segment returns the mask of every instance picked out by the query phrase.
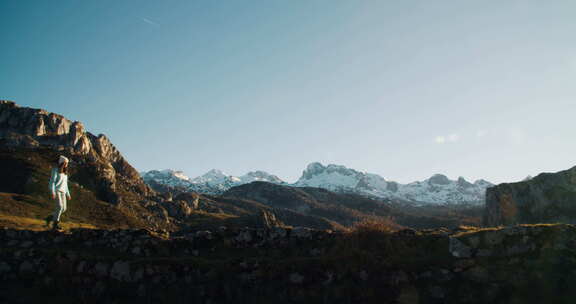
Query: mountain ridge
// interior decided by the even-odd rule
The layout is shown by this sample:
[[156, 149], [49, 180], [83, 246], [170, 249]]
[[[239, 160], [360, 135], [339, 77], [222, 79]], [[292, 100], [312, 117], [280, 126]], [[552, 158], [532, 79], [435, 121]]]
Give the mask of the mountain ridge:
[[144, 181], [154, 189], [161, 192], [168, 190], [162, 187], [165, 186], [181, 191], [191, 191], [199, 193], [214, 195], [218, 195], [223, 193], [232, 187], [237, 186], [255, 181], [264, 181], [279, 184], [287, 184], [276, 176], [263, 171], [251, 171], [239, 177], [226, 174], [220, 170], [216, 169], [212, 169], [203, 175], [193, 178], [187, 176], [181, 171], [168, 169], [162, 170], [152, 170], [140, 173]]
[[[451, 204], [472, 203], [483, 203], [486, 189], [495, 185], [481, 178], [471, 183], [461, 176], [456, 180], [451, 180], [443, 174], [435, 174], [426, 180], [403, 184], [393, 181], [389, 181], [377, 174], [358, 171], [341, 165], [329, 164], [325, 166], [318, 162], [313, 162], [307, 165], [300, 178], [295, 182], [290, 184], [271, 174], [263, 171], [253, 171], [239, 177], [229, 176], [218, 170], [213, 169], [201, 176], [194, 178], [190, 178], [177, 171], [168, 169], [160, 171], [156, 170], [141, 173], [144, 180], [150, 185], [158, 184], [206, 194], [219, 195], [233, 187], [256, 181], [262, 181], [297, 187], [316, 187], [342, 193], [355, 193], [370, 197], [408, 201], [415, 203]], [[256, 172], [261, 178], [245, 178], [250, 175], [256, 176]]]

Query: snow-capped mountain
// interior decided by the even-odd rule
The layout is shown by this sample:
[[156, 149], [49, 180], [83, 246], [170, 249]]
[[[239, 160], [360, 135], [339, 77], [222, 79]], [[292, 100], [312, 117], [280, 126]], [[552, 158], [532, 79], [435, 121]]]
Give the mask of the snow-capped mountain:
[[212, 170], [201, 176], [192, 179], [184, 175], [181, 171], [167, 170], [158, 171], [154, 170], [141, 174], [145, 182], [151, 185], [155, 183], [184, 190], [215, 195], [221, 194], [230, 188], [255, 181], [262, 181], [297, 187], [315, 187], [322, 188], [336, 192], [350, 192], [378, 198], [395, 199], [417, 203], [451, 204], [460, 203], [484, 203], [486, 188], [493, 186], [490, 182], [483, 180], [478, 180], [473, 183], [467, 181], [461, 177], [457, 180], [451, 180], [443, 174], [437, 174], [423, 181], [418, 181], [407, 184], [401, 184], [393, 181], [389, 181], [376, 174], [362, 172], [339, 165], [332, 164], [325, 166], [317, 162], [309, 164], [298, 181], [292, 184], [287, 184], [276, 176], [263, 171], [254, 171], [239, 177], [228, 175], [219, 170]]
[[146, 172], [140, 172], [141, 176], [146, 183], [153, 181], [160, 184], [172, 187], [178, 188], [182, 187], [186, 188], [190, 183], [190, 178], [185, 175], [182, 171], [178, 171], [172, 170], [166, 169], [168, 170], [153, 170]]
[[140, 173], [146, 183], [151, 184], [156, 183], [162, 185], [200, 193], [216, 195], [220, 194], [233, 187], [255, 181], [262, 181], [280, 184], [286, 184], [281, 179], [276, 176], [263, 171], [257, 171], [251, 172], [239, 177], [228, 175], [219, 170], [213, 169], [203, 175], [192, 179], [185, 175], [180, 171], [167, 169], [162, 171], [154, 170]]
[[253, 171], [244, 175], [239, 178], [242, 184], [243, 183], [249, 183], [255, 181], [261, 181], [274, 183], [279, 184], [285, 184], [285, 182], [276, 176], [263, 171]]
[[486, 188], [494, 185], [484, 180], [478, 180], [473, 183], [466, 181], [463, 177], [459, 177], [456, 181], [448, 179], [445, 175], [437, 174], [421, 182], [415, 182], [404, 185], [399, 185], [398, 190], [391, 196], [415, 202], [430, 203], [484, 203]]
[[383, 198], [398, 199], [419, 203], [484, 203], [485, 189], [494, 185], [484, 180], [477, 180], [473, 184], [460, 177], [457, 181], [451, 180], [440, 174], [436, 174], [428, 179], [407, 184], [401, 184], [386, 180], [379, 175], [361, 172], [343, 166], [330, 164], [326, 166], [316, 162], [310, 164], [303, 173], [301, 178], [293, 185], [300, 186], [319, 187], [338, 192], [351, 192]]

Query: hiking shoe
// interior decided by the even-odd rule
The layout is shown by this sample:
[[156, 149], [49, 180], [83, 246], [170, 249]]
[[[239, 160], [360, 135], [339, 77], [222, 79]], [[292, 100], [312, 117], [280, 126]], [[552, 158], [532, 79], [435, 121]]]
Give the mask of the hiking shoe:
[[48, 227], [49, 227], [51, 222], [53, 221], [53, 217], [52, 215], [48, 215], [45, 219], [45, 224], [46, 222], [45, 226]]
[[54, 231], [58, 231], [64, 229], [60, 226], [59, 225], [59, 221], [54, 221], [52, 226], [52, 230]]

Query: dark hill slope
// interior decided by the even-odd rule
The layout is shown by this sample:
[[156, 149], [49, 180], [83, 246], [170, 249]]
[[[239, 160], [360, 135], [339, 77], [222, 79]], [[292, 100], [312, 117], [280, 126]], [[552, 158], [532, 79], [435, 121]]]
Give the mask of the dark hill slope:
[[[277, 209], [288, 209], [305, 215], [323, 218], [336, 222], [344, 226], [350, 226], [368, 217], [379, 218], [377, 217], [390, 215], [390, 211], [388, 207], [380, 202], [357, 195], [349, 194], [338, 194], [319, 188], [302, 188], [285, 186], [264, 182], [254, 182], [231, 188], [222, 195], [224, 197], [252, 200], [260, 202]], [[369, 207], [374, 214], [369, 215], [359, 210], [368, 211]]]
[[543, 173], [529, 180], [515, 183], [505, 183], [487, 189], [486, 200], [486, 207], [484, 215], [484, 224], [488, 226], [509, 225], [521, 223], [576, 223], [576, 166], [571, 169], [554, 173]]
[[370, 198], [360, 195], [349, 193], [336, 193], [322, 188], [304, 187], [292, 187], [263, 182], [252, 182], [252, 183], [234, 187], [224, 193], [222, 197], [257, 201], [277, 209], [283, 209], [318, 218], [322, 218], [348, 227], [362, 221], [371, 221], [384, 223], [396, 228], [400, 226], [421, 229], [444, 227], [452, 228], [462, 225], [480, 225], [480, 216], [479, 207], [470, 208], [465, 206], [416, 206], [402, 202], [393, 202]]
[[[201, 195], [189, 192], [187, 193], [182, 193], [172, 198], [171, 202], [165, 202], [163, 205], [168, 212], [169, 216], [180, 219], [182, 227], [186, 229], [212, 229], [220, 226], [233, 227], [260, 227], [270, 225], [265, 223], [267, 217], [273, 217], [271, 225], [301, 226], [318, 229], [343, 229], [341, 225], [327, 219], [303, 214], [284, 208], [275, 208], [264, 203], [248, 199], [215, 196]], [[211, 215], [211, 217], [206, 217], [206, 215]]]

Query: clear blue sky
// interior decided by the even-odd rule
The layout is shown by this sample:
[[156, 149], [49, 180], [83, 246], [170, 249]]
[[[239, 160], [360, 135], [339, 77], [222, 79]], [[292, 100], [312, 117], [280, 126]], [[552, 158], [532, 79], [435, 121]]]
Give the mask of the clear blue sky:
[[576, 29], [574, 1], [412, 1], [288, 0], [76, 1], [30, 1], [0, 0], [0, 98], [13, 100], [24, 106], [43, 108], [83, 122], [90, 132], [107, 134], [124, 155], [138, 170], [173, 168], [182, 170], [190, 176], [197, 176], [215, 167], [235, 176], [260, 168], [291, 182], [296, 180], [309, 162], [336, 163], [406, 183], [442, 172], [450, 177], [482, 178], [496, 182], [515, 181], [540, 172], [564, 170], [576, 165]]

